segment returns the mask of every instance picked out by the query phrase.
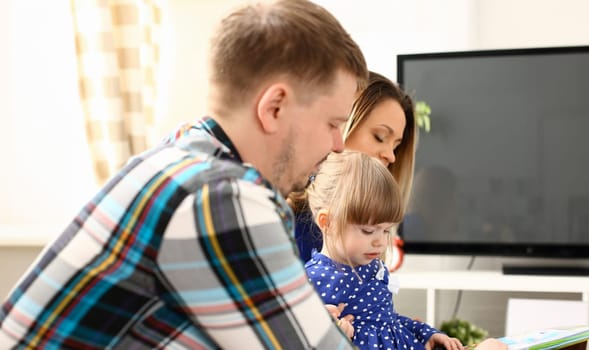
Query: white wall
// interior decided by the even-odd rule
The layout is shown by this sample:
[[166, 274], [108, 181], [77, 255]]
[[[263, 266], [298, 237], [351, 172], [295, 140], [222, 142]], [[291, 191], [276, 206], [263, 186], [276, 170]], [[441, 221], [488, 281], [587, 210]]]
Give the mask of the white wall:
[[585, 45], [589, 44], [589, 23], [586, 18], [589, 11], [589, 2], [585, 0], [564, 0], [560, 1], [540, 0], [520, 0], [516, 1], [504, 0], [477, 0], [477, 46], [484, 49], [506, 48]]
[[161, 53], [162, 65], [159, 77], [160, 89], [160, 96], [156, 115], [158, 128], [164, 132], [171, 130], [180, 123], [200, 118], [206, 109], [207, 83], [207, 55], [209, 44], [209, 39], [213, 32], [216, 25], [225, 14], [235, 7], [248, 2], [244, 0], [201, 0], [197, 1], [177, 0], [168, 0], [170, 5], [163, 18], [165, 39], [162, 44]]
[[74, 42], [69, 1], [18, 0], [0, 0], [0, 301], [41, 248], [36, 247], [22, 248], [3, 246], [2, 242], [6, 237], [19, 235], [51, 237], [58, 234], [94, 191], [95, 187], [85, 142], [85, 133], [82, 120], [82, 111], [78, 96]]
[[[361, 2], [330, 0], [315, 0], [315, 2], [325, 7], [336, 16], [364, 51], [370, 69], [378, 71], [392, 79], [396, 80], [396, 55], [400, 53], [408, 53], [426, 50], [465, 50], [473, 45], [472, 16], [474, 10], [470, 0], [448, 0], [443, 2], [431, 0], [401, 1], [366, 0]], [[161, 98], [158, 111], [158, 124], [162, 130], [167, 130], [181, 122], [201, 117], [206, 103], [207, 52], [209, 43], [209, 38], [217, 21], [228, 11], [238, 5], [249, 2], [242, 0], [203, 0], [197, 1], [169, 0], [171, 5], [169, 15], [163, 19], [169, 25], [162, 53], [165, 68], [161, 75], [161, 81], [167, 92]], [[452, 12], [452, 16], [438, 15]]]
[[2, 169], [1, 201], [0, 224], [28, 225], [43, 223], [60, 229], [94, 189], [94, 180], [92, 176], [85, 139], [82, 110], [78, 94], [77, 68], [69, 3], [62, 1], [53, 3], [40, 0], [1, 1], [0, 13], [9, 18], [2, 22], [2, 55], [8, 59], [0, 63], [1, 76], [0, 95], [7, 96], [8, 103], [2, 105], [0, 114], [2, 151], [0, 158]]
[[[5, 78], [0, 78], [0, 158], [2, 170], [0, 173], [0, 222], [10, 215], [11, 209], [9, 198], [8, 188], [11, 178], [6, 170], [12, 159], [10, 150], [11, 142], [11, 134], [12, 124], [11, 119], [2, 116], [8, 116], [12, 114], [12, 92], [10, 80]], [[0, 48], [5, 48], [9, 47], [12, 36], [12, 8], [11, 3], [7, 3], [0, 11]], [[0, 77], [7, 77], [11, 75], [12, 59], [12, 55], [7, 53], [5, 50], [0, 50]]]
[[[496, 0], [417, 0], [413, 1], [395, 0], [367, 0], [360, 2], [333, 0], [313, 0], [334, 14], [359, 44], [364, 52], [370, 69], [377, 71], [396, 81], [396, 55], [407, 53], [541, 46], [580, 45], [589, 43], [589, 27], [583, 17], [589, 10], [589, 3], [583, 0], [566, 0], [559, 2], [547, 0]], [[166, 23], [170, 24], [162, 55], [165, 68], [161, 75], [164, 86], [158, 114], [158, 122], [162, 130], [166, 130], [181, 122], [200, 117], [206, 103], [206, 83], [208, 39], [218, 19], [230, 9], [249, 1], [241, 0], [203, 0], [197, 1], [169, 0], [172, 5]]]
[[448, 0], [444, 1], [426, 0], [405, 1], [401, 0], [384, 1], [380, 0], [367, 0], [360, 2], [355, 2], [353, 6], [348, 1], [328, 0], [313, 0], [317, 3], [325, 7], [335, 15], [361, 47], [365, 55], [369, 68], [396, 81], [396, 55], [417, 52], [466, 50], [475, 45], [474, 26], [475, 2], [468, 0]]

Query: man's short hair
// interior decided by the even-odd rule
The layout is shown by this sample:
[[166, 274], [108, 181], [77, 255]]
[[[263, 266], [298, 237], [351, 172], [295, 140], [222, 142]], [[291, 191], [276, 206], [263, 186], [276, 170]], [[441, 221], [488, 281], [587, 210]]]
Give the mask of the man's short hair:
[[262, 84], [272, 77], [285, 76], [304, 89], [313, 91], [317, 88], [329, 88], [339, 68], [358, 77], [358, 89], [363, 88], [368, 76], [365, 59], [359, 47], [334, 16], [322, 7], [307, 0], [281, 0], [273, 2], [246, 6], [232, 13], [223, 19], [211, 43], [210, 70], [210, 83], [219, 89], [221, 101], [228, 108], [244, 102]]

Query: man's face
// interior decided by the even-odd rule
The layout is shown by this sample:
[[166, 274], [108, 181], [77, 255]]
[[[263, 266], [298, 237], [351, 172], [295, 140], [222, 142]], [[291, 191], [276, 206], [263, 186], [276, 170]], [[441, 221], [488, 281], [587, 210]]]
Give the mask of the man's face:
[[348, 118], [356, 95], [357, 87], [357, 79], [353, 75], [339, 70], [334, 85], [330, 91], [306, 103], [298, 102], [289, 109], [288, 114], [289, 121], [285, 126], [284, 136], [280, 145], [277, 159], [273, 165], [274, 183], [285, 196], [292, 191], [299, 191], [305, 188], [311, 175], [317, 172], [321, 163], [323, 162], [330, 152], [342, 152], [344, 147], [341, 130]]

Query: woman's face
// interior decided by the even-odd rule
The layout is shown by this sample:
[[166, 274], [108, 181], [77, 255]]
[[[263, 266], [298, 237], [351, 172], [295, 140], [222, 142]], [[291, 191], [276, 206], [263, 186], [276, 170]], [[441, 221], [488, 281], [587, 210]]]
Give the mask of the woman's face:
[[375, 107], [358, 125], [345, 141], [345, 148], [349, 150], [358, 151], [379, 159], [386, 167], [395, 162], [395, 150], [401, 144], [404, 131], [406, 124], [406, 119], [404, 111], [398, 101], [391, 99], [386, 99], [375, 106]]

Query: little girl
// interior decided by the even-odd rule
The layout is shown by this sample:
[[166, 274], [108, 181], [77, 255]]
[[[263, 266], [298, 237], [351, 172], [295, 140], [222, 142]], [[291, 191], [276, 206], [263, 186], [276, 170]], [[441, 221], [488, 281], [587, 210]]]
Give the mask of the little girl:
[[[401, 220], [403, 216], [400, 191], [392, 175], [378, 160], [358, 152], [332, 153], [322, 166], [308, 190], [309, 205], [315, 221], [323, 233], [323, 247], [320, 253], [316, 251], [305, 266], [308, 275], [325, 304], [346, 305], [340, 315], [352, 314], [354, 332], [353, 343], [361, 349], [397, 349], [402, 350], [433, 349], [435, 345], [442, 345], [448, 350], [456, 350], [464, 348], [458, 339], [451, 338], [426, 324], [398, 314], [394, 309], [388, 270], [381, 260], [390, 238], [392, 226]], [[341, 318], [339, 322], [349, 322], [347, 318]]]

